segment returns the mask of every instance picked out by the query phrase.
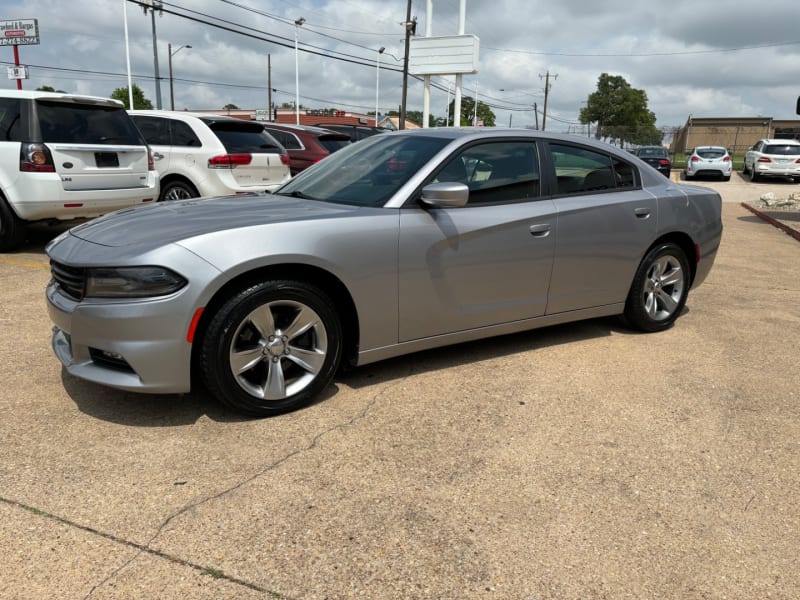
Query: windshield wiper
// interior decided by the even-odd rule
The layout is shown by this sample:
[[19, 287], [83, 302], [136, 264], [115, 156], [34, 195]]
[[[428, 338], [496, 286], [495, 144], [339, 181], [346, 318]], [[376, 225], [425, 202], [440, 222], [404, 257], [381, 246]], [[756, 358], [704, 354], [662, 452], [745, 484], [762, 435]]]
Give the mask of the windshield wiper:
[[278, 195], [290, 197], [297, 198], [313, 200], [320, 200], [312, 196], [308, 195], [303, 192], [299, 191], [293, 191], [288, 193], [282, 192], [276, 192], [275, 195]]

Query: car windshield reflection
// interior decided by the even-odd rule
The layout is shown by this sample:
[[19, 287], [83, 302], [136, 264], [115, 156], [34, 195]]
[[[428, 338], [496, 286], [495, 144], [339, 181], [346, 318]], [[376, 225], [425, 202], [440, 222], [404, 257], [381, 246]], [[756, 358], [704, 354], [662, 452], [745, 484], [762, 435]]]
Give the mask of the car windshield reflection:
[[421, 136], [385, 136], [376, 136], [345, 148], [328, 157], [312, 169], [306, 170], [277, 191], [278, 195], [307, 198], [341, 204], [376, 207], [384, 205], [397, 191], [401, 186], [450, 141], [446, 139]]

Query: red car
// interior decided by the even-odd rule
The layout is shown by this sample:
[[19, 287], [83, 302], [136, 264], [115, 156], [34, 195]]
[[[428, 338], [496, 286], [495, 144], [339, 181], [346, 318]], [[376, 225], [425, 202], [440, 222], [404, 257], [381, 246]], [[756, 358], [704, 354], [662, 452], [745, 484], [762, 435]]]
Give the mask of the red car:
[[310, 126], [302, 126], [270, 122], [263, 124], [265, 130], [280, 142], [287, 152], [290, 159], [290, 171], [293, 176], [338, 150], [351, 143], [349, 135], [318, 127]]

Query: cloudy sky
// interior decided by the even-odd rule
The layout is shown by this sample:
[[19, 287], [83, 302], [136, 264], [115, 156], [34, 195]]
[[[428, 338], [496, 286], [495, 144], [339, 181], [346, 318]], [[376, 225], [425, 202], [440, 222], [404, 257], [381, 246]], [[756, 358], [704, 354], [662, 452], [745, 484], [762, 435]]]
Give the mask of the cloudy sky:
[[[622, 76], [634, 87], [645, 90], [660, 127], [681, 126], [689, 116], [766, 116], [795, 119], [795, 103], [800, 91], [800, 1], [768, 0], [769, 11], [757, 10], [758, 3], [735, 0], [673, 0], [669, 2], [622, 0], [466, 0], [466, 32], [480, 38], [479, 73], [463, 77], [463, 93], [491, 105], [499, 125], [525, 126], [534, 124], [533, 103], [544, 109], [544, 74], [551, 73], [547, 130], [579, 130], [578, 113], [603, 72]], [[231, 102], [241, 108], [266, 108], [269, 55], [274, 103], [295, 101], [295, 20], [303, 17], [306, 23], [298, 29], [300, 98], [302, 106], [367, 112], [375, 109], [377, 78], [381, 112], [398, 108], [401, 101], [403, 42], [407, 0], [161, 0], [165, 12], [156, 18], [162, 105], [169, 109], [168, 46], [192, 45], [173, 55], [175, 108], [220, 108]], [[156, 105], [151, 19], [136, 3], [123, 0], [1, 0], [0, 20], [38, 19], [41, 45], [19, 46], [21, 64], [29, 65], [30, 79], [23, 81], [24, 90], [46, 85], [72, 92], [105, 96], [127, 84], [123, 10], [127, 9], [131, 70], [134, 81]], [[432, 35], [458, 34], [459, 0], [433, 0]], [[453, 77], [434, 77], [430, 112], [444, 117]], [[411, 77], [408, 89], [408, 110], [422, 110], [423, 85]], [[412, 14], [418, 17], [417, 34], [426, 34], [426, 0], [413, 0]], [[14, 65], [13, 47], [0, 45], [0, 68]], [[14, 89], [17, 82], [2, 77], [0, 87]], [[378, 78], [376, 64], [379, 47], [385, 47]]]

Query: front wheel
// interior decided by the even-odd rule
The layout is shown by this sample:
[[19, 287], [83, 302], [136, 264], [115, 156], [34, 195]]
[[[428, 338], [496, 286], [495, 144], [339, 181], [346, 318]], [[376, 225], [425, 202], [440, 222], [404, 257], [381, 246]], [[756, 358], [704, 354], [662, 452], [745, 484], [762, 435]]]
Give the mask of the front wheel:
[[3, 197], [0, 194], [0, 252], [15, 250], [25, 242], [26, 236], [26, 227], [24, 221], [19, 219]]
[[223, 305], [212, 319], [202, 343], [201, 362], [207, 387], [217, 398], [239, 412], [258, 417], [268, 416], [296, 409], [307, 404], [331, 382], [342, 356], [342, 336], [340, 320], [332, 308], [333, 304], [324, 292], [305, 282], [279, 280], [259, 283], [235, 294]]
[[675, 243], [665, 243], [652, 248], [642, 261], [636, 273], [625, 304], [624, 317], [625, 321], [634, 328], [648, 332], [661, 331], [671, 326], [677, 318], [685, 304], [689, 287], [689, 265], [684, 251]]

